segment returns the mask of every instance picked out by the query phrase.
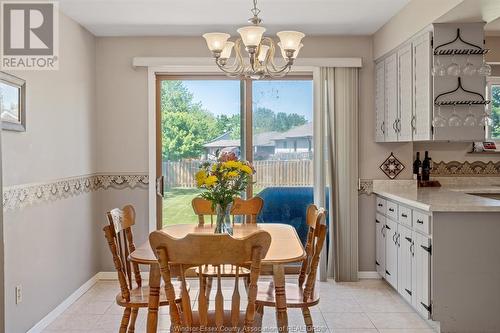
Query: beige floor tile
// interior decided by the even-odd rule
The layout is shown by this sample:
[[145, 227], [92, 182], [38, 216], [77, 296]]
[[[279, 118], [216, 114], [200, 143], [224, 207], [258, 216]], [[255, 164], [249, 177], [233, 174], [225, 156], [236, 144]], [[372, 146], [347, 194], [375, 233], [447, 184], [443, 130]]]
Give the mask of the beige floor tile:
[[388, 328], [397, 329], [401, 329], [430, 328], [427, 324], [418, 314], [414, 313], [366, 313], [370, 319], [374, 324], [377, 329], [384, 329]]
[[386, 296], [382, 297], [376, 297], [356, 298], [363, 312], [369, 313], [376, 312], [403, 312], [410, 313], [414, 312], [410, 305], [408, 304], [402, 299], [398, 297], [390, 296]]
[[367, 315], [363, 313], [325, 313], [324, 318], [327, 325], [329, 329], [352, 328], [375, 328]]
[[322, 313], [347, 312], [363, 312], [363, 311], [359, 304], [356, 300], [352, 299], [339, 299], [332, 297], [331, 298], [327, 297], [323, 297], [320, 301], [318, 306]]
[[60, 331], [65, 332], [73, 330], [93, 330], [97, 328], [96, 323], [101, 319], [102, 315], [80, 315], [66, 314], [62, 314], [52, 323], [45, 329], [48, 331]]

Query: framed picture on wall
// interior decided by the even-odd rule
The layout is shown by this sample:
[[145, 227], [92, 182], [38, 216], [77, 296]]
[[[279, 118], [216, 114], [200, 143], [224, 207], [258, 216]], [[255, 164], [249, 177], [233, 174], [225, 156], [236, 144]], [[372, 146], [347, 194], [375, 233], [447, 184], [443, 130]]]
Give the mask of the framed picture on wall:
[[0, 72], [0, 114], [3, 130], [17, 131], [22, 132], [26, 130], [26, 85], [25, 80], [3, 72]]

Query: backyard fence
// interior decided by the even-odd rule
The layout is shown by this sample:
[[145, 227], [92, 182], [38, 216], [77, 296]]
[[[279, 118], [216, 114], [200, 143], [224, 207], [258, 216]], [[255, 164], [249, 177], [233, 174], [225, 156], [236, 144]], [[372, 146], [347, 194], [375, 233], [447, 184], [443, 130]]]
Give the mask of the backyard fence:
[[[253, 163], [256, 173], [254, 176], [254, 180], [259, 187], [279, 186], [311, 186], [313, 183], [313, 169], [312, 160], [268, 160], [264, 161], [256, 161]], [[166, 188], [180, 187], [183, 188], [192, 188], [196, 187], [195, 174], [198, 170], [201, 162], [196, 160], [190, 161], [163, 161], [163, 174]]]

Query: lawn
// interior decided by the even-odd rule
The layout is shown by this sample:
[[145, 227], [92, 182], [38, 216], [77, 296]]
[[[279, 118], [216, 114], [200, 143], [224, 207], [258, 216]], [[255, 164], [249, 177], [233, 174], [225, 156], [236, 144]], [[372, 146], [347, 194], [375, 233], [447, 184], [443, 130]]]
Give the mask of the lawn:
[[[195, 188], [169, 188], [171, 189], [166, 189], [163, 204], [163, 226], [177, 224], [184, 224], [188, 223], [193, 224], [198, 224], [198, 217], [193, 213], [191, 202], [193, 198], [203, 191]], [[254, 195], [260, 192], [263, 188], [254, 188]]]

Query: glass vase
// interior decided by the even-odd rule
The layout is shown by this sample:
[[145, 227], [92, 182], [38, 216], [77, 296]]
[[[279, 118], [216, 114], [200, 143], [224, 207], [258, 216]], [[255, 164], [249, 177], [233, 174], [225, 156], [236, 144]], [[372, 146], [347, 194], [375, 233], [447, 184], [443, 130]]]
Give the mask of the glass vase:
[[230, 213], [232, 205], [230, 204], [225, 207], [217, 203], [216, 208], [216, 226], [214, 232], [214, 233], [218, 234], [222, 234], [227, 233], [225, 234], [233, 235], [233, 230], [230, 218]]

